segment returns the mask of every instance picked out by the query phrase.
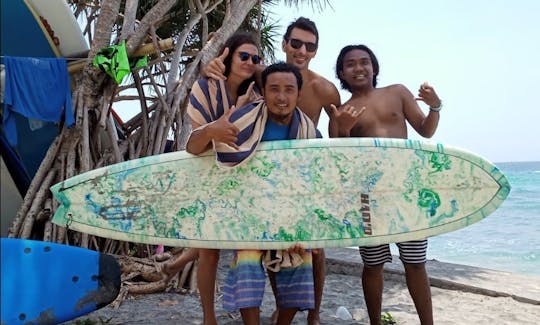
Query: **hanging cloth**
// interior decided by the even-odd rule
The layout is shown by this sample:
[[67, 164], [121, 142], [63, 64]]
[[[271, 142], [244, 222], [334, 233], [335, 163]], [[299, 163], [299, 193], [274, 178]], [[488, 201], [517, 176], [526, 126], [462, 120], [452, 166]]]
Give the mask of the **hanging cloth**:
[[131, 69], [147, 66], [147, 57], [145, 56], [135, 59], [130, 62], [127, 55], [125, 40], [123, 40], [121, 44], [108, 47], [101, 50], [97, 53], [93, 60], [93, 65], [106, 73], [115, 80], [118, 85], [123, 81], [124, 77], [130, 73]]
[[5, 109], [3, 115], [4, 132], [9, 143], [13, 146], [17, 146], [17, 135], [15, 117], [11, 112], [16, 112], [30, 119], [35, 119], [48, 122], [60, 122], [64, 116], [66, 125], [69, 127], [75, 123], [72, 102], [69, 75], [65, 58], [44, 58], [16, 57], [4, 56], [5, 70], [5, 92], [4, 96]]

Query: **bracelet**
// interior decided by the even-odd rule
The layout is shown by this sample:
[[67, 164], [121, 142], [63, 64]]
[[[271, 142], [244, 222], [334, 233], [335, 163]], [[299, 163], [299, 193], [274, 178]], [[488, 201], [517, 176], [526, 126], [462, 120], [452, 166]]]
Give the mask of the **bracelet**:
[[429, 110], [435, 112], [439, 112], [442, 108], [443, 107], [442, 100], [440, 104], [438, 107], [432, 107], [428, 108], [431, 109]]

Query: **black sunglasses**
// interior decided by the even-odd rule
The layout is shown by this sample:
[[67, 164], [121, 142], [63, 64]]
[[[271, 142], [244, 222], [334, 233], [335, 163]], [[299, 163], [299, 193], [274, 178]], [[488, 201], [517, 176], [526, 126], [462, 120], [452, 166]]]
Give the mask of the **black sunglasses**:
[[261, 60], [261, 57], [255, 54], [256, 55], [252, 55], [246, 52], [239, 52], [239, 56], [241, 60], [242, 61], [246, 61], [251, 57], [253, 64], [259, 64]]
[[317, 49], [317, 44], [310, 42], [304, 42], [298, 39], [291, 38], [289, 41], [290, 45], [295, 49], [300, 49], [304, 44], [306, 48], [307, 53], [308, 52], [315, 52]]

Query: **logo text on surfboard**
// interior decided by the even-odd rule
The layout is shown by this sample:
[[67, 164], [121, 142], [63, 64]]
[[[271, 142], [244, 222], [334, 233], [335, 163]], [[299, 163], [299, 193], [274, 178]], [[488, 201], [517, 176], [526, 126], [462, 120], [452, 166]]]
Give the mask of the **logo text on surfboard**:
[[362, 193], [360, 196], [361, 198], [361, 209], [360, 209], [362, 216], [362, 223], [365, 236], [366, 235], [372, 235], [371, 216], [370, 201], [369, 194]]

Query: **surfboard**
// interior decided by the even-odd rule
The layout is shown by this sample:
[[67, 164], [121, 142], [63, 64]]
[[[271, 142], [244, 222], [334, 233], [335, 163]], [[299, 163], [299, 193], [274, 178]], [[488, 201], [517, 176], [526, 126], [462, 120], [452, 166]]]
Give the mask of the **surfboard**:
[[[82, 33], [81, 28], [66, 0], [24, 0], [29, 7], [47, 32], [50, 40], [59, 51], [59, 56], [68, 57], [78, 55], [84, 55], [86, 58], [86, 52], [90, 49]], [[55, 37], [50, 37], [49, 29]]]
[[77, 22], [71, 9], [66, 0], [2, 0], [2, 23], [1, 55], [44, 57], [68, 57], [81, 54], [89, 50], [89, 46], [82, 33], [81, 28]]
[[499, 169], [484, 158], [465, 150], [428, 141], [372, 138], [348, 138], [275, 141], [261, 143], [255, 155], [247, 163], [232, 169], [217, 167], [213, 151], [197, 156], [182, 152], [168, 153], [125, 162], [90, 171], [54, 185], [50, 190], [61, 204], [53, 218], [53, 222], [89, 234], [126, 241], [189, 247], [236, 249], [283, 249], [296, 242], [308, 247], [337, 247], [373, 245], [425, 238], [465, 227], [486, 217], [502, 203], [509, 193], [511, 185]]
[[58, 324], [81, 316], [107, 305], [117, 297], [121, 283], [120, 279], [121, 271], [118, 263], [113, 256], [81, 248], [47, 242], [9, 238], [1, 238], [1, 324]]

